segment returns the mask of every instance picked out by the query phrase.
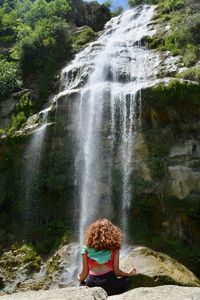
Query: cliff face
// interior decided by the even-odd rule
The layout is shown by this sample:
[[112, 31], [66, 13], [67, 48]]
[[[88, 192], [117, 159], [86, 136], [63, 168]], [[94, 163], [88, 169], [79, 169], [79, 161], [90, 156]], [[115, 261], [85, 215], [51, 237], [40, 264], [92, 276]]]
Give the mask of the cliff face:
[[143, 90], [141, 94], [142, 108], [142, 114], [141, 121], [135, 141], [135, 172], [133, 176], [133, 182], [135, 193], [132, 206], [132, 225], [135, 229], [136, 235], [132, 237], [140, 241], [142, 234], [147, 243], [153, 243], [156, 248], [159, 243], [163, 243], [163, 248], [167, 241], [169, 247], [177, 240], [181, 241], [180, 247], [184, 248], [176, 251], [183, 253], [188, 246], [194, 250], [200, 242], [199, 227], [199, 210], [200, 188], [199, 182], [200, 174], [199, 164], [200, 162], [199, 119], [200, 103], [199, 101], [200, 89], [198, 84], [175, 80], [172, 80], [168, 82], [164, 81], [156, 86]]
[[87, 25], [91, 27], [94, 31], [97, 31], [102, 30], [105, 24], [111, 17], [110, 11], [109, 10], [106, 6], [102, 5], [95, 1], [88, 3], [89, 2], [84, 2], [81, 0], [73, 0], [71, 1], [70, 2], [71, 9], [70, 11], [67, 15], [67, 19], [68, 19], [70, 23], [74, 24], [78, 27], [85, 25]]

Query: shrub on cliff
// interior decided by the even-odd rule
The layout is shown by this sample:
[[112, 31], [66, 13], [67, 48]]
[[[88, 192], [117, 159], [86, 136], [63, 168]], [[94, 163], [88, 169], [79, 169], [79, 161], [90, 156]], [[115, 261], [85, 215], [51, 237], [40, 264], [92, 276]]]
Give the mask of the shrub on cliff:
[[128, 3], [130, 7], [132, 7], [143, 4], [160, 4], [162, 7], [164, 11], [173, 11], [181, 8], [182, 6], [183, 8], [184, 0], [128, 0]]
[[200, 53], [200, 14], [197, 10], [194, 14], [193, 10], [185, 6], [184, 0], [166, 0], [162, 1], [158, 0], [158, 4], [157, 13], [154, 18], [158, 23], [162, 23], [168, 20], [170, 24], [170, 28], [168, 31], [157, 33], [153, 38], [149, 38], [147, 42], [149, 48], [156, 48], [162, 50], [167, 50], [171, 51], [173, 55], [181, 55], [183, 58], [183, 62], [185, 66], [190, 67], [194, 65], [198, 61]]
[[96, 35], [94, 31], [88, 26], [84, 26], [82, 30], [78, 32], [74, 35], [73, 40], [74, 48], [77, 50], [81, 49], [83, 46], [92, 41], [96, 38]]
[[52, 79], [56, 71], [60, 66], [62, 62], [71, 56], [71, 41], [68, 32], [68, 27], [66, 23], [60, 20], [55, 17], [50, 19], [44, 19], [38, 22], [34, 30], [29, 30], [29, 34], [23, 37], [18, 43], [15, 49], [21, 68], [23, 77], [25, 80], [29, 76], [33, 76], [34, 81], [36, 81], [39, 92], [40, 98], [45, 97], [48, 93]]
[[200, 83], [200, 66], [195, 66], [197, 67], [190, 68], [187, 70], [179, 74], [178, 76], [181, 78], [193, 81], [196, 81]]
[[7, 129], [7, 132], [10, 134], [19, 129], [26, 121], [29, 116], [32, 115], [33, 111], [33, 107], [31, 99], [29, 94], [24, 94], [21, 98], [15, 109], [15, 110], [12, 116]]
[[0, 59], [0, 99], [10, 94], [18, 89], [20, 85], [20, 83], [17, 79], [17, 71], [16, 64], [12, 62], [9, 62], [4, 59]]
[[[11, 47], [9, 60], [10, 59], [18, 62], [18, 74], [21, 74], [27, 86], [31, 85], [31, 88], [39, 90], [39, 98], [44, 97], [45, 99], [49, 92], [50, 83], [56, 71], [60, 68], [60, 64], [70, 57], [71, 53], [71, 41], [68, 32], [68, 26], [65, 20], [66, 13], [70, 8], [67, 0], [54, 0], [50, 1], [44, 0], [37, 0], [33, 1], [29, 0], [17, 0], [13, 1], [5, 0], [2, 4], [0, 10], [0, 43], [6, 47]], [[15, 44], [8, 44], [8, 38], [12, 36], [12, 40]]]
[[23, 74], [26, 75], [29, 73], [39, 73], [42, 69], [44, 72], [44, 67], [50, 64], [51, 66], [61, 62], [70, 52], [71, 49], [70, 40], [68, 33], [68, 28], [67, 24], [54, 18], [52, 19], [44, 19], [37, 24], [35, 30], [31, 31], [29, 35], [24, 37], [19, 43], [18, 48], [18, 55], [20, 62]]

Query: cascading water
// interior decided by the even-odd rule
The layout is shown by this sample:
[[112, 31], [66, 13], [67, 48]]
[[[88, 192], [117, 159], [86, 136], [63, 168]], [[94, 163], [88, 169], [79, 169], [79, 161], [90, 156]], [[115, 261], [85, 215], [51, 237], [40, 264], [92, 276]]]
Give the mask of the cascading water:
[[40, 112], [41, 118], [41, 126], [32, 134], [31, 139], [24, 155], [24, 166], [22, 175], [24, 184], [23, 185], [23, 194], [25, 191], [25, 212], [26, 216], [25, 225], [25, 234], [26, 238], [28, 238], [30, 226], [32, 225], [33, 210], [37, 210], [37, 181], [40, 174], [40, 164], [41, 160], [42, 152], [45, 136], [48, 117], [48, 109], [47, 109]]
[[131, 190], [130, 179], [133, 171], [134, 139], [137, 122], [136, 111], [136, 96], [139, 90], [155, 81], [158, 58], [154, 53], [142, 47], [140, 42], [142, 37], [155, 33], [148, 27], [154, 12], [154, 6], [140, 6], [112, 19], [107, 24], [104, 32], [97, 41], [92, 43], [76, 56], [73, 62], [63, 70], [63, 82], [62, 91], [59, 96], [77, 94], [78, 96], [75, 112], [75, 124], [77, 141], [76, 168], [76, 181], [80, 206], [80, 219], [79, 228], [80, 240], [82, 244], [85, 227], [96, 218], [105, 217], [116, 221], [126, 232], [128, 225], [127, 213], [131, 202]]
[[[140, 113], [139, 91], [155, 82], [159, 60], [157, 55], [140, 44], [143, 36], [155, 34], [148, 26], [154, 13], [154, 6], [140, 6], [110, 20], [107, 24], [104, 31], [98, 39], [76, 55], [75, 59], [62, 71], [62, 91], [53, 99], [56, 106], [55, 122], [52, 141], [46, 131], [47, 120], [43, 119], [43, 124], [32, 135], [24, 155], [24, 165], [22, 179], [25, 202], [26, 218], [25, 223], [27, 238], [34, 224], [41, 222], [45, 224], [65, 218], [67, 211], [71, 217], [65, 221], [75, 228], [71, 215], [79, 216], [79, 241], [82, 245], [84, 230], [88, 224], [98, 218], [106, 217], [121, 227], [125, 236], [125, 243], [128, 243], [128, 231], [129, 219], [128, 214], [130, 210], [132, 195], [131, 179], [134, 172], [134, 145]], [[50, 169], [56, 169], [51, 173], [53, 186], [52, 192], [62, 178], [62, 203], [67, 202], [66, 209], [56, 211], [50, 214], [45, 202], [39, 201], [40, 191], [41, 172], [47, 172], [49, 180]], [[62, 265], [51, 287], [66, 284], [74, 284], [78, 266], [77, 262], [80, 257], [80, 245], [72, 244], [65, 251]], [[46, 167], [42, 165], [42, 157], [43, 149], [49, 149], [50, 140], [52, 152]], [[9, 286], [9, 290], [13, 290], [17, 284], [28, 277], [23, 268], [19, 273], [15, 283]], [[46, 269], [44, 268], [34, 277], [39, 279], [45, 277]], [[55, 181], [57, 172], [64, 176]], [[75, 170], [75, 192], [74, 189], [74, 168]], [[39, 212], [42, 206], [43, 211], [40, 215]], [[50, 108], [52, 114], [55, 107]], [[71, 174], [66, 176], [65, 170]], [[79, 206], [77, 210], [75, 206], [77, 202]], [[66, 140], [63, 133], [67, 134]], [[55, 188], [56, 193], [59, 188]]]

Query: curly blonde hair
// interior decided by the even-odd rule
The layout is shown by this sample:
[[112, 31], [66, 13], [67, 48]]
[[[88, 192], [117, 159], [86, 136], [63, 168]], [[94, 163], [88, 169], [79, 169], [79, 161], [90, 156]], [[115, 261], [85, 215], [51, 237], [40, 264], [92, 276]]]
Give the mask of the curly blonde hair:
[[84, 243], [87, 247], [88, 246], [97, 250], [105, 250], [103, 249], [110, 250], [117, 250], [121, 248], [121, 244], [122, 234], [121, 230], [116, 226], [106, 219], [100, 219], [95, 221], [95, 222], [88, 226], [87, 230], [86, 228], [85, 239]]

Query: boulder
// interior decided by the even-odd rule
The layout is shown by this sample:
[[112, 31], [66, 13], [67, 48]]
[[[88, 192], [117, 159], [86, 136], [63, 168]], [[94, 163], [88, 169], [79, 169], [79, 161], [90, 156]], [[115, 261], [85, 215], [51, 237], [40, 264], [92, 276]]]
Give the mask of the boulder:
[[159, 286], [161, 287], [147, 288], [139, 288], [131, 290], [125, 293], [120, 295], [112, 296], [108, 297], [109, 300], [162, 300], [196, 300], [200, 299], [200, 288], [178, 287], [180, 286]]
[[6, 295], [1, 297], [1, 300], [28, 300], [26, 299], [33, 300], [56, 300], [54, 299], [63, 300], [94, 300], [103, 300], [107, 298], [107, 295], [105, 291], [101, 288], [75, 287], [77, 288], [72, 288], [54, 289], [43, 291], [37, 291], [39, 292], [33, 291], [16, 293], [12, 295]]
[[149, 248], [145, 247], [137, 247], [125, 257], [122, 259], [120, 264], [122, 269], [128, 272], [133, 268], [136, 268], [138, 275], [132, 277], [132, 287], [151, 286], [155, 286], [169, 284], [187, 286], [196, 287], [200, 287], [200, 281], [191, 271], [181, 264], [174, 259], [165, 254], [153, 251]]

